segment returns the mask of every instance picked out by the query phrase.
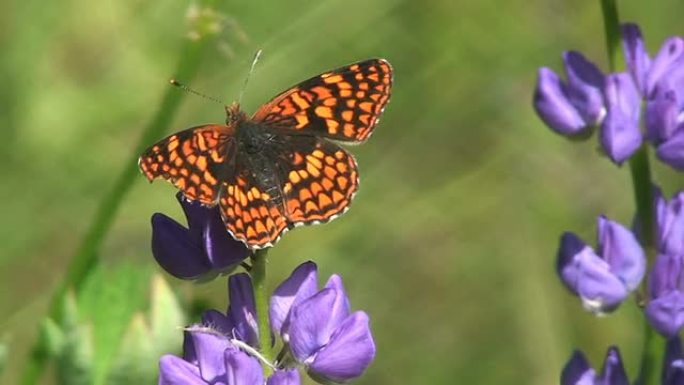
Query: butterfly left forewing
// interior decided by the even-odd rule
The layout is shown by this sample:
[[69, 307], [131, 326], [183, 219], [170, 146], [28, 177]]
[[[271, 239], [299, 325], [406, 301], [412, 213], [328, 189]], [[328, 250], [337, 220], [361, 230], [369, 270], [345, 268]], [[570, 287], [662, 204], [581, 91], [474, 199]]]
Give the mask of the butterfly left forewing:
[[235, 144], [233, 138], [234, 131], [231, 127], [219, 125], [204, 125], [191, 128], [171, 135], [145, 150], [139, 159], [139, 167], [150, 182], [156, 178], [161, 178], [169, 181], [182, 191], [185, 197], [192, 200], [196, 200], [206, 205], [214, 205], [218, 200], [222, 186], [222, 180], [229, 171], [230, 159], [235, 154]]
[[359, 143], [365, 141], [371, 134], [390, 97], [392, 81], [392, 69], [389, 63], [383, 59], [370, 59], [345, 66], [309, 79], [280, 94], [260, 108], [251, 119], [288, 131], [319, 136], [344, 142]]

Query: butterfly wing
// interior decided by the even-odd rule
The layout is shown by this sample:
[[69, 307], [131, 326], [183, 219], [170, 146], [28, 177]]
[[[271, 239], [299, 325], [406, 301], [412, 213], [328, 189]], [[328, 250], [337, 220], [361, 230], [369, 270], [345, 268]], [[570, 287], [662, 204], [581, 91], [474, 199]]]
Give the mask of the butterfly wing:
[[383, 59], [371, 59], [345, 66], [309, 79], [280, 94], [260, 108], [253, 116], [252, 120], [283, 129], [307, 133], [340, 141], [358, 143], [365, 141], [370, 135], [389, 99], [392, 82], [392, 69], [389, 63]]
[[328, 222], [347, 210], [358, 187], [358, 173], [356, 163], [352, 155], [339, 146], [329, 141], [313, 137], [299, 136], [294, 136], [289, 151], [284, 152], [278, 162], [285, 215], [292, 226], [315, 224]]
[[229, 172], [231, 160], [235, 154], [234, 128], [220, 125], [204, 125], [191, 128], [172, 135], [160, 141], [143, 152], [139, 159], [139, 167], [150, 182], [156, 178], [161, 178], [169, 181], [182, 191], [185, 197], [192, 200], [196, 200], [206, 205], [215, 205], [219, 198], [223, 180]]

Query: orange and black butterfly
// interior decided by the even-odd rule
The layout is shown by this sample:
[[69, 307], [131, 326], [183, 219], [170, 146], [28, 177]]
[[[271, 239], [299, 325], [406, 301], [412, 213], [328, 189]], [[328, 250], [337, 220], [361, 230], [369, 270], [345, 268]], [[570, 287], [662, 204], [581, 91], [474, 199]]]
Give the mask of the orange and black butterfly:
[[358, 144], [368, 139], [389, 99], [392, 82], [392, 67], [384, 59], [372, 59], [345, 66], [309, 79], [285, 91], [263, 106], [249, 119], [236, 103], [226, 108], [227, 118], [226, 125], [211, 124], [194, 127], [169, 136], [146, 150], [139, 159], [139, 167], [150, 181], [159, 177], [168, 180], [181, 190], [186, 198], [210, 206], [218, 204], [227, 230], [236, 239], [255, 249], [272, 246], [288, 229], [301, 225], [322, 223], [332, 220], [347, 210], [358, 187], [358, 170], [353, 156], [335, 142]]

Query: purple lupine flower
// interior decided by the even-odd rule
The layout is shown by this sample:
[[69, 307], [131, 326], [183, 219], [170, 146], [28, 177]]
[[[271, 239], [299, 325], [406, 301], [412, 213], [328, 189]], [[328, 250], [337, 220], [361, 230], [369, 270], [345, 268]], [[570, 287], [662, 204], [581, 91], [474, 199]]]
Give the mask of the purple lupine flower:
[[684, 356], [682, 353], [681, 339], [677, 336], [670, 339], [667, 343], [663, 362], [662, 381], [662, 385], [680, 385], [684, 383]]
[[669, 202], [663, 197], [660, 189], [656, 188], [654, 193], [655, 197], [657, 232], [657, 248], [660, 253], [675, 255], [684, 255], [684, 192], [679, 192], [673, 196]]
[[616, 347], [610, 347], [607, 352], [601, 372], [598, 376], [587, 360], [583, 353], [579, 351], [575, 351], [561, 373], [560, 385], [630, 385], [620, 356], [619, 351]]
[[650, 324], [661, 334], [667, 337], [674, 337], [684, 325], [684, 255], [659, 254], [655, 260], [653, 268], [649, 277], [649, 301], [645, 309], [646, 316]]
[[607, 113], [601, 125], [600, 142], [604, 151], [614, 163], [620, 164], [633, 155], [642, 143], [642, 135], [639, 127], [640, 111], [640, 98], [636, 87], [627, 73], [608, 75], [605, 80], [604, 94]]
[[551, 129], [562, 135], [577, 137], [588, 136], [591, 132], [591, 128], [603, 118], [605, 111], [602, 94], [604, 76], [598, 68], [577, 52], [570, 51], [563, 54], [563, 62], [568, 81], [564, 83], [551, 69], [544, 67], [540, 68], [534, 95], [533, 105], [539, 116]]
[[185, 199], [178, 192], [177, 197], [187, 218], [188, 228], [184, 227], [179, 223], [163, 214], [157, 213], [152, 216], [152, 251], [156, 260], [169, 274], [182, 279], [207, 279], [212, 278], [221, 273], [229, 272], [248, 256], [248, 249], [240, 242], [233, 239], [226, 230], [219, 213], [218, 208], [209, 208], [202, 205], [198, 202], [192, 202]]
[[350, 312], [350, 305], [340, 277], [336, 275], [331, 276], [323, 289], [316, 292], [317, 269], [313, 262], [308, 262], [299, 266], [275, 291], [270, 302], [269, 316], [275, 330], [280, 333], [288, 344], [290, 351], [296, 360], [305, 365], [310, 376], [318, 381], [327, 382], [346, 382], [361, 375], [374, 359], [375, 353], [375, 345], [369, 327], [368, 315], [362, 311]]
[[622, 28], [625, 55], [628, 71], [631, 75], [643, 99], [646, 103], [645, 116], [646, 135], [656, 148], [656, 154], [662, 161], [676, 169], [684, 170], [684, 39], [677, 37], [672, 37], [665, 40], [656, 56], [652, 60], [646, 51], [642, 35], [638, 26], [634, 24], [625, 24]]
[[562, 281], [570, 291], [581, 298], [584, 307], [593, 313], [600, 314], [616, 309], [622, 301], [626, 299], [630, 292], [637, 288], [643, 277], [646, 266], [646, 260], [645, 255], [634, 234], [626, 228], [618, 223], [601, 216], [598, 219], [598, 252], [594, 250], [573, 233], [567, 232], [562, 235], [558, 252], [557, 269]]
[[[160, 370], [159, 385], [197, 385], [214, 384], [237, 385], [265, 385], [261, 361], [239, 349], [229, 337], [221, 331], [213, 328], [211, 324], [191, 326], [185, 330], [184, 353], [182, 358], [171, 355], [166, 355], [161, 358], [159, 366]], [[273, 375], [268, 378], [266, 385], [298, 385], [302, 382], [296, 369], [276, 369]]]

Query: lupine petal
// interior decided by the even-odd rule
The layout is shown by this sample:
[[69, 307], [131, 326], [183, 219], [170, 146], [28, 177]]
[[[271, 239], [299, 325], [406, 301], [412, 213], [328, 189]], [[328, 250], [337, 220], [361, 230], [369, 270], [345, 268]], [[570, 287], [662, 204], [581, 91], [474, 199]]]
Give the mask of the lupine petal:
[[340, 312], [340, 305], [342, 301], [339, 294], [336, 290], [327, 288], [321, 291], [310, 298], [293, 307], [291, 311], [289, 328], [290, 338], [290, 348], [295, 358], [300, 362], [304, 362], [317, 351], [328, 342], [333, 332], [342, 322], [347, 315]]
[[258, 361], [252, 357], [239, 350], [228, 350], [221, 357], [225, 359], [226, 375], [226, 385], [264, 385], [263, 371]]
[[684, 171], [684, 130], [680, 129], [668, 140], [657, 147], [657, 155], [663, 162], [680, 171]]
[[601, 381], [598, 383], [609, 385], [630, 385], [623, 363], [618, 350], [616, 347], [610, 347], [606, 355], [603, 368], [600, 375]]
[[337, 308], [332, 310], [333, 313], [340, 313], [339, 319], [343, 319], [350, 313], [351, 309], [350, 303], [345, 289], [343, 285], [341, 277], [337, 274], [332, 274], [323, 288], [335, 289], [338, 294], [338, 301], [336, 303]]
[[626, 64], [641, 94], [646, 96], [646, 78], [650, 65], [650, 59], [645, 47], [641, 32], [637, 24], [627, 23], [622, 26], [623, 46]]
[[651, 298], [657, 298], [663, 296], [667, 293], [678, 288], [678, 279], [684, 266], [682, 266], [682, 258], [678, 255], [664, 253], [657, 256], [653, 265], [649, 278], [649, 294]]
[[194, 342], [192, 335], [189, 331], [185, 330], [183, 333], [184, 337], [183, 342], [183, 359], [188, 362], [196, 366], [198, 364], [197, 360], [197, 356], [195, 351]]
[[634, 234], [629, 230], [618, 223], [607, 219], [603, 216], [598, 217], [598, 237], [599, 253], [603, 259], [607, 261], [610, 267], [611, 272], [620, 278], [629, 291], [633, 290], [639, 286], [644, 275], [646, 267], [646, 256]]
[[165, 355], [161, 357], [159, 364], [159, 385], [206, 385], [206, 383], [200, 376], [199, 369], [190, 363], [178, 357], [171, 355]]
[[656, 189], [656, 208], [657, 224], [658, 248], [661, 253], [673, 255], [684, 255], [684, 192], [680, 192], [674, 195], [669, 202], [664, 199], [660, 191]]
[[317, 267], [314, 262], [308, 261], [298, 266], [287, 279], [280, 284], [275, 290], [270, 300], [269, 307], [269, 313], [270, 323], [273, 331], [279, 334], [283, 333], [283, 338], [288, 342], [287, 331], [283, 326], [286, 322], [292, 306], [298, 304], [317, 293]]
[[629, 294], [624, 283], [611, 272], [609, 264], [597, 255], [575, 235], [571, 233], [565, 233], [562, 237], [558, 252], [558, 259], [557, 268], [561, 279], [568, 289], [580, 297], [585, 308], [593, 313], [601, 313], [615, 309]]
[[607, 114], [602, 124], [600, 140], [603, 149], [614, 163], [620, 164], [627, 159], [641, 146], [642, 136], [639, 126], [640, 105], [641, 101], [633, 81], [629, 75], [625, 73], [607, 75], [604, 92]]
[[157, 213], [152, 216], [152, 253], [159, 265], [170, 274], [181, 279], [193, 279], [205, 274], [211, 270], [211, 268], [201, 248], [193, 241], [188, 229], [187, 229], [172, 219], [162, 214]]
[[301, 381], [299, 373], [296, 369], [289, 369], [287, 370], [279, 370], [269, 377], [267, 381], [266, 385], [300, 385]]
[[667, 342], [665, 355], [663, 360], [662, 383], [664, 385], [680, 385], [684, 383], [684, 357], [682, 353], [681, 339], [677, 336], [670, 339]]
[[678, 125], [677, 118], [679, 111], [679, 107], [677, 102], [675, 93], [671, 91], [662, 92], [656, 91], [653, 98], [647, 101], [645, 115], [645, 123], [647, 136], [653, 144], [658, 145], [670, 138], [676, 130]]
[[229, 317], [216, 310], [213, 309], [206, 311], [202, 314], [202, 320], [201, 324], [222, 334], [227, 336], [231, 336], [234, 331], [234, 325]]
[[573, 106], [575, 107], [586, 123], [591, 124], [596, 124], [602, 116], [604, 112], [604, 107], [603, 96], [601, 91], [604, 86], [604, 76], [598, 68], [581, 54], [572, 50], [563, 54], [563, 60], [568, 80], [568, 98]]
[[662, 80], [663, 76], [672, 70], [674, 66], [681, 65], [677, 62], [681, 59], [684, 52], [684, 40], [678, 37], [671, 37], [666, 40], [659, 51], [654, 58], [647, 77], [646, 98], [650, 97], [650, 93], [655, 88], [656, 84]]
[[187, 329], [191, 334], [201, 376], [206, 382], [213, 382], [225, 377], [225, 371], [224, 352], [229, 349], [234, 349], [228, 338], [203, 326], [194, 326]]
[[228, 314], [232, 321], [238, 338], [243, 341], [254, 347], [259, 347], [259, 341], [257, 320], [252, 283], [250, 277], [244, 273], [230, 275], [228, 284], [229, 290], [230, 308], [229, 306]]
[[664, 336], [669, 338], [675, 336], [684, 325], [684, 293], [677, 291], [671, 291], [660, 297], [651, 300], [646, 307], [645, 312], [647, 318], [652, 327]]
[[237, 265], [249, 255], [249, 251], [243, 243], [232, 238], [227, 231], [219, 213], [218, 208], [214, 208], [211, 212], [203, 231], [204, 246], [209, 260], [214, 269], [225, 271]]
[[349, 381], [361, 375], [374, 359], [376, 348], [369, 327], [369, 320], [367, 315], [360, 311], [354, 313], [347, 318], [332, 335], [328, 344], [319, 351], [309, 366], [309, 373], [316, 379], [323, 379], [334, 382], [341, 383]]
[[582, 352], [576, 350], [566, 364], [561, 374], [560, 385], [594, 385], [596, 375], [594, 370], [591, 366]]
[[534, 94], [533, 105], [538, 115], [547, 126], [559, 134], [569, 136], [573, 136], [585, 133], [588, 125], [584, 120], [577, 109], [571, 103], [568, 97], [567, 87], [553, 71], [547, 68], [540, 68], [538, 72], [538, 76]]

